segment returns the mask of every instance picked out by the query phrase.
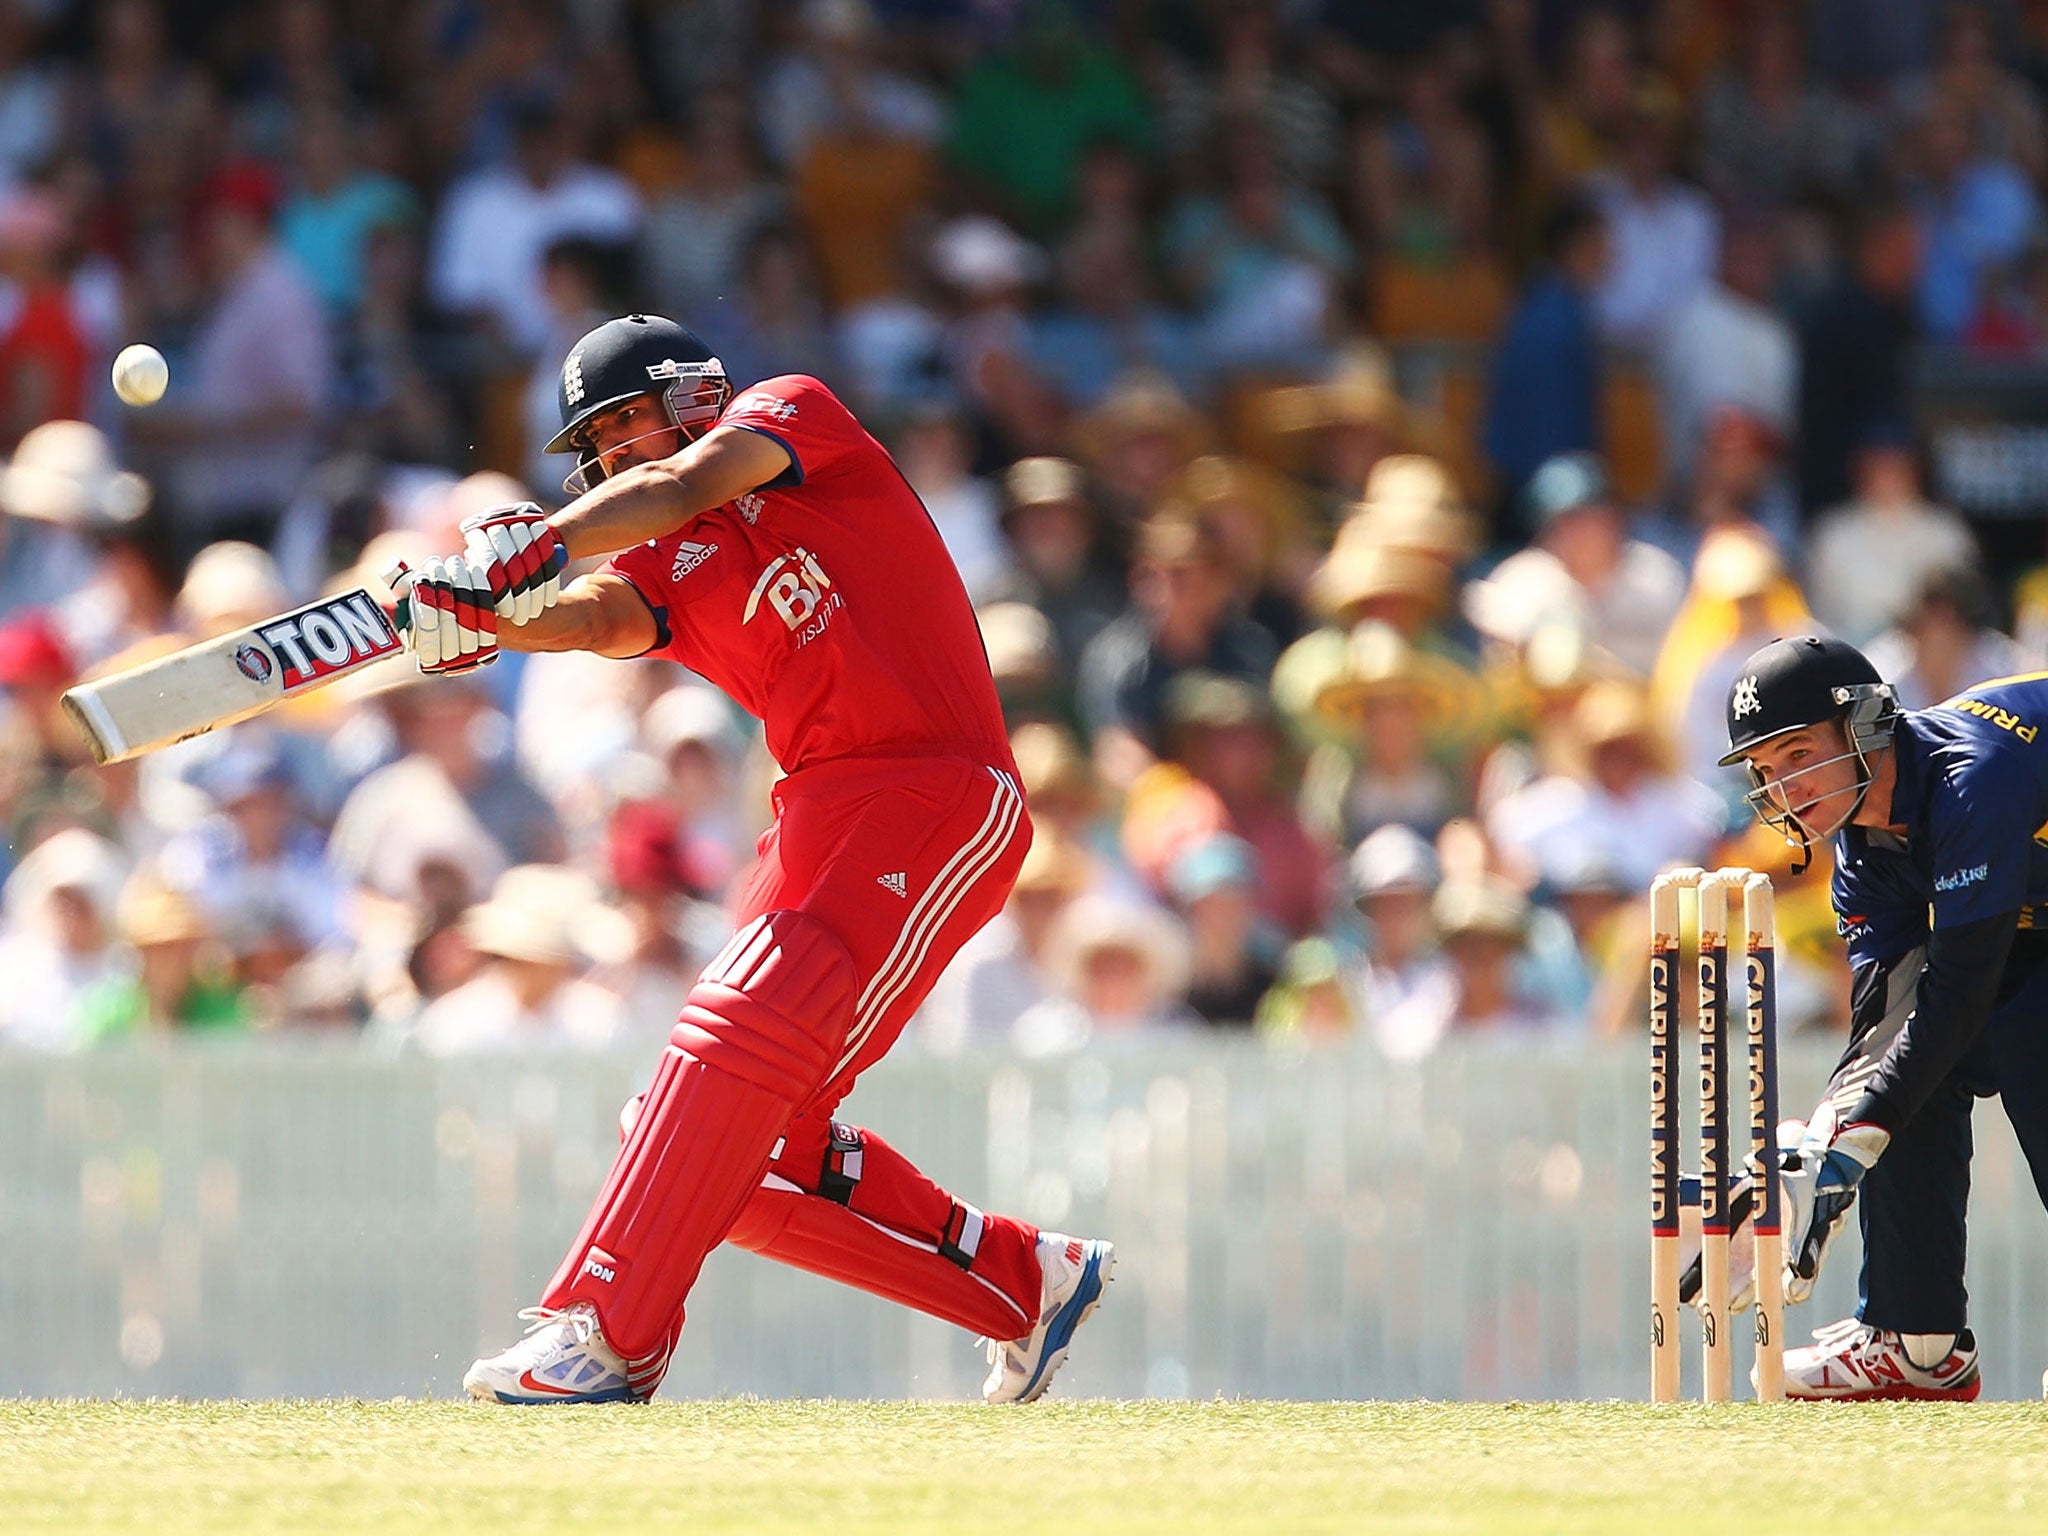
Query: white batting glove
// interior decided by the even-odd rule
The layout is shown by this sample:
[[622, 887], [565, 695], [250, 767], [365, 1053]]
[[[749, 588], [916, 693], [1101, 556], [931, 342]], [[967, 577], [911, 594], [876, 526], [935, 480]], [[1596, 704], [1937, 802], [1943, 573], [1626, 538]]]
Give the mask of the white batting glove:
[[398, 598], [395, 625], [407, 650], [412, 652], [422, 675], [455, 675], [495, 662], [498, 654], [498, 618], [486, 578], [461, 555], [429, 558], [416, 572], [400, 564], [386, 578]]
[[523, 625], [559, 601], [562, 574], [568, 563], [567, 549], [537, 503], [526, 502], [494, 508], [462, 520], [467, 562], [484, 577], [498, 616], [515, 625]]

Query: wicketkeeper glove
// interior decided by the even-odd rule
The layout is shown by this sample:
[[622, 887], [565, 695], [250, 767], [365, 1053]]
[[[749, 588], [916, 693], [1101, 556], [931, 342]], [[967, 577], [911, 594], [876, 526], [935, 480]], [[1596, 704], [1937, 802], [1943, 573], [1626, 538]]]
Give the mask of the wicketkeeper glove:
[[1794, 1158], [1788, 1160], [1784, 1175], [1785, 1223], [1787, 1254], [1784, 1291], [1788, 1304], [1805, 1301], [1811, 1294], [1827, 1250], [1850, 1214], [1860, 1182], [1888, 1146], [1891, 1133], [1869, 1122], [1837, 1123], [1834, 1107], [1825, 1101], [1818, 1109]]
[[463, 555], [429, 558], [416, 572], [400, 563], [386, 577], [398, 600], [394, 621], [405, 647], [413, 653], [421, 674], [453, 676], [496, 661], [498, 653], [498, 616], [482, 573], [472, 568]]
[[468, 517], [462, 522], [467, 562], [485, 578], [498, 617], [514, 625], [523, 625], [558, 602], [569, 553], [540, 507], [531, 501], [499, 507]]

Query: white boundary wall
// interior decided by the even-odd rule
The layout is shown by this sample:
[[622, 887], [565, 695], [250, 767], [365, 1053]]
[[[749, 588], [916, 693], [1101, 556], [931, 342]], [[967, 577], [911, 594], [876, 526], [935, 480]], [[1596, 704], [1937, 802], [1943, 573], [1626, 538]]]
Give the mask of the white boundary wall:
[[[1646, 1049], [1475, 1043], [1408, 1067], [1346, 1052], [1305, 1055], [1245, 1041], [1195, 1041], [1184, 1047], [1022, 1066], [994, 1058], [925, 1059], [907, 1048], [865, 1079], [844, 1117], [872, 1125], [965, 1199], [1119, 1243], [1119, 1277], [1059, 1383], [1068, 1395], [1517, 1398], [1644, 1397], [1647, 1385]], [[473, 1353], [505, 1344], [577, 1227], [615, 1145], [615, 1111], [652, 1065], [639, 1059], [379, 1060], [315, 1042], [195, 1043], [75, 1058], [0, 1057], [0, 1395], [452, 1395]], [[985, 1366], [964, 1333], [730, 1249], [707, 1265], [666, 1393], [971, 1397]], [[2033, 1397], [2048, 1359], [2048, 1223], [1995, 1103], [1980, 1107], [1971, 1257], [1973, 1306], [1990, 1396]], [[1791, 1340], [1851, 1309], [1857, 1257], [1852, 1229], [1814, 1302], [1790, 1312]], [[1788, 1050], [1783, 1073], [1788, 1114], [1808, 1105], [1833, 1060], [1827, 1047]], [[1696, 1394], [1697, 1333], [1687, 1339], [1686, 1393]], [[1738, 1327], [1738, 1371], [1747, 1374], [1746, 1327]]]

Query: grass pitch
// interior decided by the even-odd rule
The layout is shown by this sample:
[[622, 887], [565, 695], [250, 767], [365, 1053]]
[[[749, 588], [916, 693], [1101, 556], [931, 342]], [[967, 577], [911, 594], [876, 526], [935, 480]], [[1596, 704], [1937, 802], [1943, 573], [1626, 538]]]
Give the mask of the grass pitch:
[[737, 1401], [616, 1408], [495, 1409], [463, 1403], [0, 1402], [0, 1530], [13, 1533], [341, 1532], [794, 1531], [806, 1536], [1031, 1529], [1174, 1533], [1218, 1531], [1672, 1533], [1787, 1530], [1803, 1536], [2031, 1532], [2048, 1529], [2048, 1405], [1706, 1406], [1049, 1402], [1013, 1411], [951, 1405]]

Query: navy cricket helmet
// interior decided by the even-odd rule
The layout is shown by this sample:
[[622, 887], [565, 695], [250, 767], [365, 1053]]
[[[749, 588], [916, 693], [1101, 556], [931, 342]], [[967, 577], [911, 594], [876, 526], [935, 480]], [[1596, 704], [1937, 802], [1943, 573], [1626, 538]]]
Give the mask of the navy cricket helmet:
[[1735, 764], [1758, 744], [1780, 735], [1832, 721], [1841, 721], [1850, 727], [1850, 746], [1863, 752], [1888, 743], [1897, 707], [1895, 692], [1860, 650], [1836, 638], [1810, 635], [1776, 640], [1754, 652], [1744, 663], [1730, 689], [1725, 709], [1730, 750], [1718, 761], [1725, 766]]
[[557, 388], [562, 428], [545, 446], [548, 453], [577, 452], [580, 462], [568, 488], [579, 492], [605, 476], [586, 429], [594, 417], [635, 397], [652, 394], [661, 402], [667, 421], [689, 440], [703, 432], [725, 407], [733, 392], [722, 363], [700, 337], [680, 324], [660, 316], [631, 314], [608, 321], [586, 334], [567, 352]]

